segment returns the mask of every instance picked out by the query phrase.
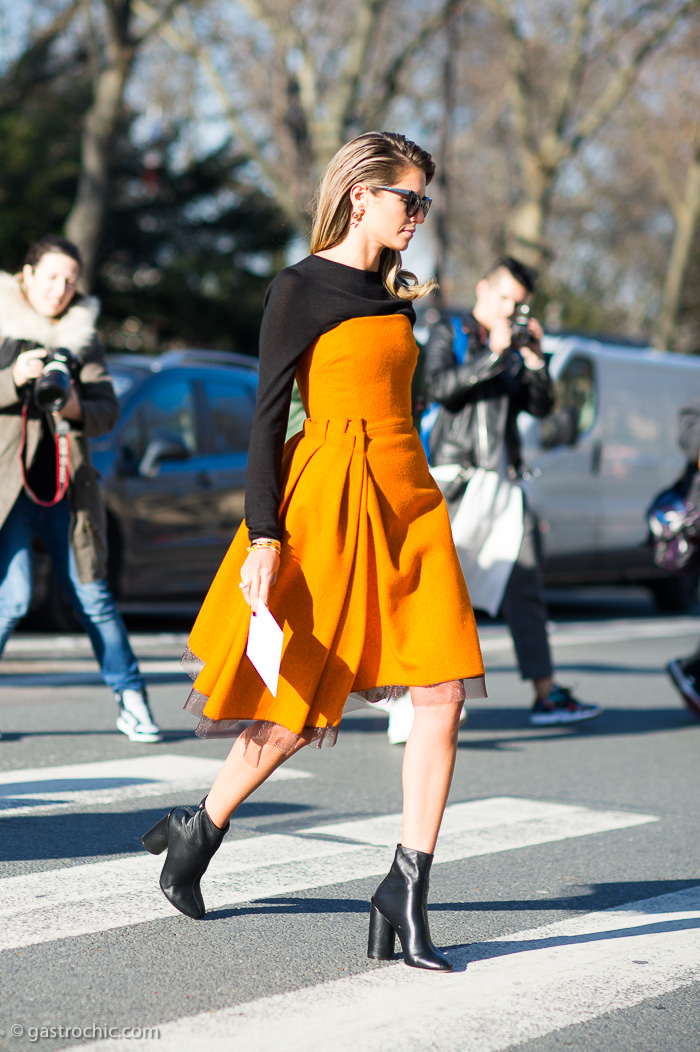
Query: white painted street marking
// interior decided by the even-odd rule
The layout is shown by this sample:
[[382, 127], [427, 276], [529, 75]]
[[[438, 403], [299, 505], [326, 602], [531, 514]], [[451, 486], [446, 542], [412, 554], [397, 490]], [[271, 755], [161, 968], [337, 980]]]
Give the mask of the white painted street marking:
[[[177, 916], [159, 891], [157, 881], [163, 858], [144, 854], [0, 880], [0, 951]], [[400, 814], [319, 826], [296, 835], [269, 834], [225, 842], [213, 859], [205, 878], [204, 896], [209, 910], [267, 897], [277, 896], [384, 874], [389, 867], [391, 850], [400, 837]], [[449, 805], [435, 861], [440, 863], [656, 822], [655, 816], [612, 811], [594, 811], [586, 808], [504, 797]]]
[[[562, 840], [574, 836], [582, 836], [658, 821], [654, 816], [625, 812], [597, 811], [581, 806], [563, 805], [512, 797], [495, 797], [450, 805], [445, 811], [435, 856], [436, 863], [451, 861]], [[394, 814], [370, 819], [324, 825], [304, 830], [301, 835], [331, 835], [392, 848], [401, 840], [401, 814]]]
[[[29, 688], [46, 686], [101, 685], [102, 681], [87, 639], [84, 635], [69, 635], [46, 638], [29, 635], [14, 637], [8, 642], [0, 669], [0, 688]], [[679, 638], [686, 635], [695, 636], [700, 632], [700, 618], [693, 616], [671, 618], [633, 618], [609, 620], [599, 623], [585, 622], [550, 622], [548, 627], [552, 644], [559, 647], [572, 647], [652, 639]], [[178, 660], [187, 639], [186, 634], [164, 634], [131, 636], [143, 671], [150, 677], [176, 674], [187, 680]], [[512, 652], [512, 641], [507, 627], [486, 625], [480, 628], [480, 644], [484, 654]]]
[[[232, 1049], [261, 1052], [279, 1048], [287, 1052], [311, 1052], [324, 1047], [339, 1052], [384, 1052], [395, 1047], [446, 1052], [500, 1052], [569, 1026], [585, 1023], [606, 1013], [631, 1008], [645, 1000], [697, 981], [700, 956], [700, 885], [686, 890], [628, 904], [622, 908], [593, 913], [448, 952], [457, 971], [446, 975], [415, 970], [398, 963], [342, 979], [159, 1025], [160, 1045], [169, 1052], [191, 1052], [192, 1047], [206, 1047], [209, 1052], [228, 1052]], [[94, 1052], [133, 1052], [133, 1042], [119, 1039], [91, 1043]]]
[[[18, 662], [3, 662], [0, 668], [0, 688], [31, 688], [53, 686], [103, 686], [103, 681], [95, 661], [87, 659], [72, 659], [69, 666], [70, 671], [65, 671], [66, 663], [62, 663], [61, 670], [56, 670], [55, 663], [48, 660], [42, 664], [46, 666], [42, 671], [36, 668], [37, 664], [41, 667], [42, 663], [35, 663], [18, 668]], [[150, 677], [156, 679], [164, 674], [170, 677], [177, 675], [182, 678], [183, 686], [188, 682], [178, 659], [162, 660], [145, 658], [139, 660], [139, 666], [148, 683]]]
[[[221, 767], [221, 760], [159, 753], [149, 757], [125, 758], [108, 761], [0, 772], [0, 818], [17, 816], [36, 812], [53, 813], [86, 805], [109, 804], [172, 792], [176, 793], [208, 788]], [[307, 778], [312, 776], [293, 767], [281, 767], [271, 777], [278, 780]]]
[[[684, 635], [696, 636], [700, 631], [700, 617], [680, 617], [671, 619], [631, 619], [609, 620], [600, 623], [582, 622], [563, 623], [549, 622], [548, 627], [550, 643], [560, 647], [637, 641], [641, 639], [659, 639], [670, 638], [677, 639]], [[486, 654], [506, 650], [512, 650], [512, 641], [508, 630], [499, 628], [492, 632], [480, 633], [480, 644], [482, 652]]]
[[[85, 632], [48, 634], [42, 633], [21, 633], [14, 634], [8, 641], [3, 654], [13, 659], [18, 655], [33, 657], [44, 654], [78, 654], [93, 655], [93, 650]], [[188, 633], [168, 632], [129, 632], [129, 639], [134, 651], [140, 656], [151, 651], [169, 650], [179, 657], [187, 645]]]
[[[22, 634], [9, 639], [0, 666], [0, 689], [6, 688], [78, 685], [102, 685], [99, 669], [86, 634], [44, 635]], [[179, 661], [187, 641], [187, 633], [131, 633], [130, 639], [139, 660], [140, 667], [147, 677], [175, 674], [182, 677], [185, 684], [186, 678]]]

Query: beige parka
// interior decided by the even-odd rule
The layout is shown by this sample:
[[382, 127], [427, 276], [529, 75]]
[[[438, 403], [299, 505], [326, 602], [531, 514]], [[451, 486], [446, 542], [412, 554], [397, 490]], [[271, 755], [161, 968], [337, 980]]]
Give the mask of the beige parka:
[[[70, 483], [67, 497], [71, 510], [70, 541], [80, 580], [85, 583], [103, 579], [107, 571], [107, 534], [105, 510], [99, 490], [97, 473], [90, 459], [88, 439], [106, 433], [114, 427], [119, 415], [119, 407], [108, 372], [104, 352], [94, 329], [100, 306], [94, 297], [76, 297], [59, 319], [51, 319], [37, 313], [26, 300], [17, 276], [0, 271], [0, 529], [23, 488], [20, 462], [23, 392], [17, 390], [12, 377], [12, 366], [20, 352], [34, 348], [67, 349], [82, 362], [76, 388], [84, 415], [80, 425], [70, 420]], [[27, 422], [25, 461], [27, 468], [31, 465], [40, 441], [42, 424], [40, 415], [31, 414]], [[49, 426], [54, 430], [53, 416], [49, 416]]]

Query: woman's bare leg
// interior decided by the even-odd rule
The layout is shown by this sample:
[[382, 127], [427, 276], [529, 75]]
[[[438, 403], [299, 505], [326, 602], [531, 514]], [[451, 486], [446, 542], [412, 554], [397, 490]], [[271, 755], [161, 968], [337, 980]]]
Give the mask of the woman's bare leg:
[[[402, 775], [403, 791], [403, 815], [402, 844], [405, 848], [433, 854], [449, 792], [455, 764], [460, 715], [464, 697], [464, 689], [460, 680], [431, 687], [411, 687], [411, 696], [414, 703], [414, 723], [405, 747]], [[440, 692], [441, 696], [426, 703], [425, 692]]]
[[253, 724], [236, 739], [206, 798], [206, 812], [217, 827], [224, 828], [230, 817], [245, 799], [268, 778], [271, 773], [309, 742], [311, 733], [302, 734], [293, 748], [284, 752], [271, 743], [259, 744], [253, 740], [254, 728]]

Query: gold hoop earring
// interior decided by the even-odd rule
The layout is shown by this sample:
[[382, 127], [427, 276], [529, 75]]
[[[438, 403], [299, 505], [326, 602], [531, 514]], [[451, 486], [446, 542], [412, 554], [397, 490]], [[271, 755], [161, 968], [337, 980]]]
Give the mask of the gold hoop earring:
[[357, 227], [362, 219], [365, 213], [365, 208], [360, 208], [352, 213], [351, 216], [353, 221], [352, 224], [353, 226]]

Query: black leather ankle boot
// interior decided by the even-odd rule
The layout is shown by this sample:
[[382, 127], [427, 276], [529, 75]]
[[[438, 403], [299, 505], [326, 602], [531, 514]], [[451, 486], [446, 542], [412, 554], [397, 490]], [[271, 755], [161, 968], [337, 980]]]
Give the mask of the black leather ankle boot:
[[212, 822], [202, 802], [197, 810], [186, 806], [177, 806], [142, 837], [142, 845], [152, 854], [159, 854], [167, 848], [167, 855], [160, 879], [161, 889], [170, 902], [181, 912], [195, 919], [200, 919], [206, 914], [200, 887], [200, 881], [229, 827], [221, 829]]
[[368, 957], [383, 960], [392, 960], [395, 944], [395, 936], [398, 935], [406, 964], [412, 967], [448, 971], [452, 971], [452, 965], [446, 956], [434, 946], [430, 938], [427, 911], [429, 876], [433, 855], [405, 848], [399, 843], [390, 872], [380, 885], [371, 900]]

